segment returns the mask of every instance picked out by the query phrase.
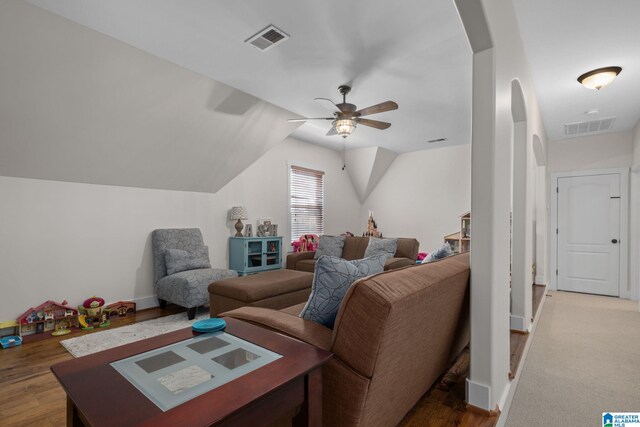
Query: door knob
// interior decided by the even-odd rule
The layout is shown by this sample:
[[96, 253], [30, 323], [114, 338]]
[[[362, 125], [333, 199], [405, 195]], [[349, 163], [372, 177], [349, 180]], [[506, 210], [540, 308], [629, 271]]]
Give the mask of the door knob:
[[614, 244], [618, 243], [618, 240], [617, 239], [613, 239], [610, 241]]

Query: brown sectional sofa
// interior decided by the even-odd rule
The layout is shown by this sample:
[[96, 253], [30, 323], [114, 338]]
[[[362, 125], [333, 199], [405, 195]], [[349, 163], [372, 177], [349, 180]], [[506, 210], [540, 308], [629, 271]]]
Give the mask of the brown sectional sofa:
[[[419, 249], [419, 242], [413, 238], [398, 238], [398, 245], [394, 257], [388, 259], [385, 264], [385, 270], [394, 269], [415, 264]], [[297, 252], [288, 254], [286, 264], [287, 269], [310, 272], [314, 272], [316, 261], [314, 258], [316, 251], [310, 251], [306, 252]], [[356, 237], [346, 237], [343, 249], [342, 258], [349, 260], [362, 259], [369, 242], [369, 237]]]
[[283, 333], [334, 353], [334, 358], [323, 367], [323, 426], [395, 426], [417, 402], [469, 341], [468, 315], [469, 305], [469, 252], [426, 264], [398, 269], [367, 277], [355, 282], [344, 297], [333, 330], [311, 321], [298, 317], [304, 303], [280, 310], [258, 307], [243, 307], [222, 315], [241, 319]]

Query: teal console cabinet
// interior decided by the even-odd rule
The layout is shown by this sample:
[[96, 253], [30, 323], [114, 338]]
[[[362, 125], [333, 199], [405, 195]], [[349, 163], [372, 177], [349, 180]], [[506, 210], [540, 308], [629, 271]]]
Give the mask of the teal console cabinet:
[[241, 275], [253, 274], [263, 271], [278, 269], [282, 268], [282, 237], [229, 237], [229, 268], [236, 271]]

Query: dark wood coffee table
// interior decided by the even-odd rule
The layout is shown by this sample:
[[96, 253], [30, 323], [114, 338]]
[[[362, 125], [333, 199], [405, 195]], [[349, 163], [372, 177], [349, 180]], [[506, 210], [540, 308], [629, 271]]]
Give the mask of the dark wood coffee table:
[[258, 426], [268, 424], [300, 408], [294, 419], [294, 425], [322, 426], [322, 385], [321, 366], [332, 358], [331, 353], [271, 331], [236, 319], [226, 318], [228, 333], [284, 356], [271, 363], [169, 410], [164, 412], [114, 369], [109, 363], [184, 340], [195, 336], [190, 327], [87, 356], [53, 365], [51, 369], [67, 393], [67, 425], [72, 426], [198, 426], [207, 425], [224, 426], [245, 425]]

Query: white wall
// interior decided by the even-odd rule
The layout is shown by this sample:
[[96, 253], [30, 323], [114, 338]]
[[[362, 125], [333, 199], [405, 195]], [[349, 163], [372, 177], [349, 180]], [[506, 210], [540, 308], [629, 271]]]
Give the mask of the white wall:
[[548, 173], [571, 171], [627, 167], [631, 166], [633, 145], [631, 132], [620, 132], [552, 141], [548, 142]]
[[630, 248], [629, 275], [630, 287], [632, 291], [631, 299], [640, 299], [640, 121], [639, 119], [632, 131], [632, 167], [630, 177], [630, 222], [629, 226], [630, 238]]
[[387, 237], [414, 237], [418, 239], [421, 251], [430, 252], [442, 244], [444, 236], [460, 230], [460, 215], [470, 210], [471, 192], [470, 164], [471, 160], [471, 144], [425, 150], [398, 155], [370, 195], [363, 203], [359, 218], [359, 228], [353, 231], [357, 236], [366, 230], [368, 213], [371, 209], [379, 229]]
[[246, 205], [252, 224], [260, 217], [271, 217], [279, 226], [279, 232], [288, 242], [288, 186], [287, 161], [313, 164], [326, 171], [326, 224], [328, 230], [344, 230], [357, 228], [360, 205], [346, 172], [341, 171], [341, 156], [337, 152], [287, 138], [215, 194], [146, 189], [50, 181], [20, 178], [0, 177], [0, 304], [0, 321], [13, 319], [27, 309], [49, 299], [77, 304], [89, 296], [98, 295], [110, 302], [122, 299], [136, 299], [142, 308], [156, 304], [154, 297], [150, 233], [154, 228], [199, 227], [210, 250], [212, 265], [227, 266], [227, 238], [235, 233], [233, 222], [228, 220], [228, 210], [235, 205]]

